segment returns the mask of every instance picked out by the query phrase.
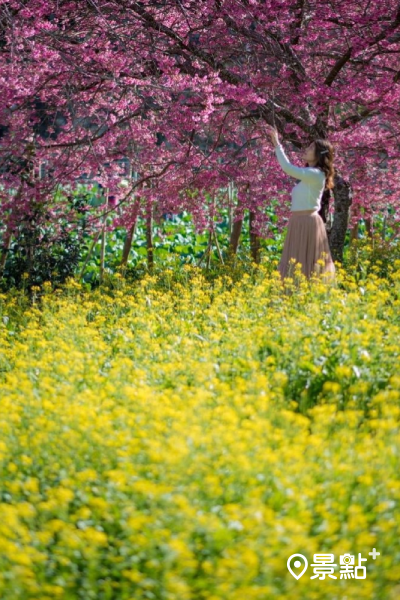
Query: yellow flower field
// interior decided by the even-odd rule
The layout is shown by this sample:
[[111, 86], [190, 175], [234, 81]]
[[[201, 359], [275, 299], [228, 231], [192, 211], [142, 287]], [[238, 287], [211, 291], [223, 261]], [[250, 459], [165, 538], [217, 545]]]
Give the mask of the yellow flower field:
[[[339, 270], [337, 286], [302, 282], [295, 293], [283, 293], [278, 276], [261, 266], [254, 277], [246, 275], [235, 285], [226, 275], [211, 285], [192, 267], [186, 267], [187, 283], [161, 290], [154, 276], [128, 286], [121, 277], [105, 289], [86, 293], [74, 280], [58, 293], [47, 287], [43, 297], [27, 307], [19, 294], [0, 297], [0, 429], [1, 488], [0, 511], [0, 599], [5, 600], [264, 600], [270, 598], [278, 600], [394, 600], [400, 597], [400, 264], [390, 284], [373, 274], [361, 285]], [[339, 579], [339, 556], [348, 553], [366, 558], [367, 579]], [[334, 553], [337, 579], [311, 579], [315, 553]], [[308, 571], [298, 581], [291, 576], [285, 562], [295, 552], [308, 557]], [[369, 554], [374, 547], [381, 554], [374, 560]]]

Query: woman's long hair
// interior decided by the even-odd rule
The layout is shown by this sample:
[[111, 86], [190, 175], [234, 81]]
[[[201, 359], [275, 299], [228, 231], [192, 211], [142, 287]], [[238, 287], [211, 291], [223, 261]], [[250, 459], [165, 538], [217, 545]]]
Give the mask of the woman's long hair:
[[327, 140], [320, 138], [314, 140], [315, 146], [315, 151], [317, 162], [315, 166], [319, 168], [324, 172], [326, 177], [325, 186], [325, 190], [329, 190], [334, 188], [334, 182], [335, 170], [333, 165], [334, 157], [334, 149], [331, 143]]

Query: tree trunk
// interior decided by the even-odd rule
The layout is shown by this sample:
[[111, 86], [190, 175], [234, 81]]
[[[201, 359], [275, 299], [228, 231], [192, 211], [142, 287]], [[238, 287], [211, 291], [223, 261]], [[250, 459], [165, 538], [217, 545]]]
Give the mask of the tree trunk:
[[7, 225], [7, 227], [6, 231], [4, 235], [4, 238], [2, 246], [2, 250], [0, 258], [0, 276], [2, 276], [7, 258], [11, 243], [12, 234], [11, 233], [11, 229], [9, 225]]
[[105, 224], [103, 224], [101, 234], [101, 240], [100, 261], [100, 274], [99, 278], [100, 284], [103, 283], [104, 278], [105, 262], [105, 251], [106, 239]]
[[[227, 258], [228, 262], [232, 262], [233, 258], [236, 256], [242, 229], [243, 224], [242, 207], [241, 201], [238, 198], [238, 203], [233, 210], [230, 211], [229, 219], [230, 223], [230, 238], [228, 247]], [[228, 196], [229, 206], [233, 208], [234, 187], [232, 182], [228, 189]], [[240, 216], [239, 220], [236, 218]]]
[[209, 269], [210, 267], [211, 261], [212, 245], [212, 241], [213, 235], [212, 230], [210, 227], [209, 234], [209, 240], [207, 249], [207, 253], [206, 268]]
[[120, 266], [124, 268], [126, 267], [128, 261], [129, 255], [131, 249], [132, 243], [136, 228], [140, 202], [139, 200], [136, 200], [134, 208], [134, 218], [133, 222], [131, 226], [127, 231], [126, 239], [125, 239], [121, 261]]
[[[12, 235], [13, 235], [12, 229], [9, 221], [6, 225], [6, 230], [4, 234], [3, 243], [1, 249], [2, 250], [0, 258], [0, 276], [2, 276], [7, 259], [11, 244]], [[16, 195], [14, 201], [16, 205], [21, 197], [23, 190], [23, 183], [19, 187]]]
[[233, 207], [234, 189], [233, 182], [229, 182], [228, 187], [227, 193], [228, 199], [228, 227], [229, 235], [230, 237], [232, 233], [233, 219]]
[[243, 218], [233, 222], [232, 226], [232, 230], [229, 243], [228, 252], [229, 257], [233, 258], [237, 253], [239, 242], [243, 224]]
[[349, 210], [352, 203], [353, 197], [352, 189], [350, 183], [337, 175], [335, 177], [335, 186], [333, 191], [334, 195], [334, 214], [332, 227], [328, 236], [331, 253], [334, 260], [342, 263], [345, 240], [350, 216]]
[[231, 227], [229, 244], [228, 249], [228, 260], [232, 260], [237, 253], [241, 233], [243, 224], [243, 217], [241, 216], [239, 220], [235, 218], [239, 216], [241, 207], [239, 203], [235, 208], [233, 212], [233, 219], [231, 215], [230, 222], [231, 220], [230, 227]]
[[148, 270], [152, 270], [154, 263], [153, 245], [152, 236], [152, 225], [153, 221], [152, 216], [152, 207], [151, 200], [148, 200], [146, 211], [146, 232], [147, 250], [147, 254]]
[[249, 227], [250, 245], [251, 255], [253, 260], [256, 264], [260, 264], [260, 238], [253, 230], [253, 225], [256, 218], [256, 213], [253, 211], [249, 211]]
[[[107, 215], [104, 215], [101, 233], [101, 240], [100, 263], [100, 275], [99, 279], [101, 285], [104, 281], [105, 263], [105, 259], [106, 237], [106, 233]], [[105, 191], [106, 207], [106, 213], [109, 205], [109, 191], [107, 187]]]
[[125, 238], [123, 250], [122, 257], [120, 265], [122, 267], [126, 267], [128, 260], [136, 227], [136, 218], [134, 222], [132, 225], [127, 231], [126, 238]]

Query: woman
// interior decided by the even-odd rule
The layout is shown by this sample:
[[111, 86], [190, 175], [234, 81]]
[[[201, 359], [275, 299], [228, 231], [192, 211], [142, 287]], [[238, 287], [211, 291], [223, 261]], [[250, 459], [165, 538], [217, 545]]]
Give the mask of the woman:
[[[267, 125], [267, 130], [273, 143], [278, 161], [285, 172], [301, 181], [292, 189], [291, 202], [291, 211], [281, 259], [278, 268], [282, 279], [293, 274], [295, 262], [300, 263], [303, 274], [308, 278], [314, 273], [324, 274], [328, 273], [334, 275], [335, 269], [329, 246], [328, 238], [323, 220], [318, 213], [321, 207], [321, 200], [324, 190], [333, 188], [334, 169], [333, 164], [333, 147], [327, 140], [317, 139], [310, 144], [302, 157], [310, 167], [296, 167], [290, 163], [279, 140], [277, 129]], [[324, 265], [318, 264], [319, 259], [323, 261]]]

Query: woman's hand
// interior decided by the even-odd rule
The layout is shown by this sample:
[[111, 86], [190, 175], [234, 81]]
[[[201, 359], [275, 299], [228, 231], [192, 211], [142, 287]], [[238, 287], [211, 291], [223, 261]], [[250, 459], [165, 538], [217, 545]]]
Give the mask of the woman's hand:
[[275, 148], [279, 142], [279, 137], [278, 132], [276, 128], [271, 126], [267, 124], [265, 127], [267, 134], [269, 135], [274, 146]]

